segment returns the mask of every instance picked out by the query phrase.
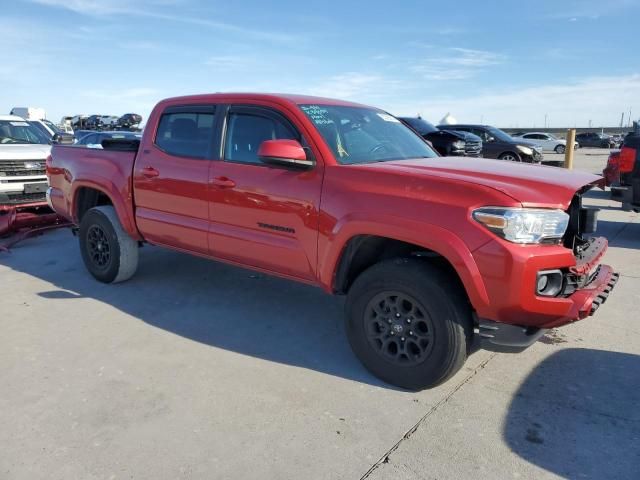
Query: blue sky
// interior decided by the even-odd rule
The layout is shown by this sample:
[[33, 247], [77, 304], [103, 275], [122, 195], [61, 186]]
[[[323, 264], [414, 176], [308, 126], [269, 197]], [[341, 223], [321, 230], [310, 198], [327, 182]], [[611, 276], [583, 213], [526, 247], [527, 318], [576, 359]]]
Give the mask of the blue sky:
[[44, 106], [49, 118], [57, 121], [63, 114], [120, 114], [133, 111], [147, 116], [156, 101], [167, 96], [220, 91], [261, 91], [303, 93], [343, 98], [379, 106], [397, 114], [420, 114], [436, 123], [449, 111], [460, 121], [492, 123], [501, 126], [543, 126], [546, 113], [550, 126], [618, 125], [622, 111], [640, 118], [640, 60], [637, 31], [640, 26], [640, 0], [622, 0], [452, 1], [284, 1], [110, 0], [5, 0], [0, 15], [3, 48], [0, 66], [0, 112], [8, 112], [12, 106]]

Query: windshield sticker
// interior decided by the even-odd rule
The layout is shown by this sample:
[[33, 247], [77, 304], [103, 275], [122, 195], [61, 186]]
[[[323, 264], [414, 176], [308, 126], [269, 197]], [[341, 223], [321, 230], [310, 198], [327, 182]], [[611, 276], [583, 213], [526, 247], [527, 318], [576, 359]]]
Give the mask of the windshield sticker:
[[30, 125], [26, 122], [13, 121], [9, 123], [13, 126], [27, 127]]
[[318, 105], [303, 105], [299, 107], [311, 118], [311, 120], [317, 125], [325, 125], [334, 124], [334, 121], [328, 117], [329, 113], [328, 110], [322, 108]]
[[392, 116], [388, 114], [384, 113], [377, 113], [378, 117], [379, 117], [383, 120], [389, 122], [400, 123], [399, 120]]

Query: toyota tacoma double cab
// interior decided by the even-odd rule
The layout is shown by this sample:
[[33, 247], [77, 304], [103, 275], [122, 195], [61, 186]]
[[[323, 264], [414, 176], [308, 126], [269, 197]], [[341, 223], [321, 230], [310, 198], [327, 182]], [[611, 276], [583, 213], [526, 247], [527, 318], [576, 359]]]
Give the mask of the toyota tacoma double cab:
[[386, 382], [411, 390], [439, 385], [460, 369], [475, 345], [499, 351], [520, 351], [536, 341], [546, 330], [589, 317], [604, 302], [616, 282], [618, 274], [600, 262], [607, 248], [607, 239], [590, 237], [596, 226], [596, 210], [582, 207], [581, 195], [601, 181], [599, 176], [538, 166], [476, 158], [438, 156], [423, 138], [385, 111], [354, 103], [307, 96], [258, 94], [213, 94], [164, 99], [153, 109], [141, 140], [104, 140], [102, 151], [55, 145], [47, 164], [49, 202], [54, 210], [77, 225], [80, 253], [89, 272], [102, 283], [122, 282], [137, 271], [140, 244], [149, 243], [319, 286], [330, 294], [345, 295], [346, 333], [354, 352], [368, 370]]

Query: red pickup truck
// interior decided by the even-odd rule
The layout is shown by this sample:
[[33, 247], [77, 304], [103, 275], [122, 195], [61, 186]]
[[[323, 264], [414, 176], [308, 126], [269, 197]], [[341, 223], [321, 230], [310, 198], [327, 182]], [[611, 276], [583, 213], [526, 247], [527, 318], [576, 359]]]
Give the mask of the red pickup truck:
[[391, 115], [379, 109], [342, 101], [294, 95], [240, 94], [214, 94], [165, 99], [154, 108], [140, 141], [104, 141], [102, 150], [55, 145], [46, 166], [50, 184], [47, 197], [54, 210], [77, 225], [80, 249], [86, 267], [97, 280], [108, 283], [126, 280], [136, 272], [140, 245], [146, 242], [315, 285], [332, 294], [346, 295], [346, 332], [354, 352], [371, 372], [391, 384], [415, 390], [440, 384], [460, 369], [474, 344], [497, 351], [520, 351], [534, 342], [548, 329], [588, 317], [604, 302], [618, 278], [610, 266], [600, 264], [608, 241], [588, 235], [596, 230], [596, 211], [581, 206], [581, 195], [602, 180], [597, 176], [545, 167], [474, 158], [438, 156], [425, 141]]

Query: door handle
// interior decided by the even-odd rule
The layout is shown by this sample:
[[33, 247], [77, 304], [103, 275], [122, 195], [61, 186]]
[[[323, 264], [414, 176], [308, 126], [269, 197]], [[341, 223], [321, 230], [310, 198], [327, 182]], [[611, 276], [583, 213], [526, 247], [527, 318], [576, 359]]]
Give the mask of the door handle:
[[151, 178], [159, 176], [159, 171], [154, 168], [150, 166], [148, 166], [142, 168], [142, 175], [148, 178]]
[[219, 176], [221, 177], [216, 177], [212, 179], [212, 184], [220, 188], [234, 188], [237, 184], [232, 180], [227, 177], [223, 176]]

